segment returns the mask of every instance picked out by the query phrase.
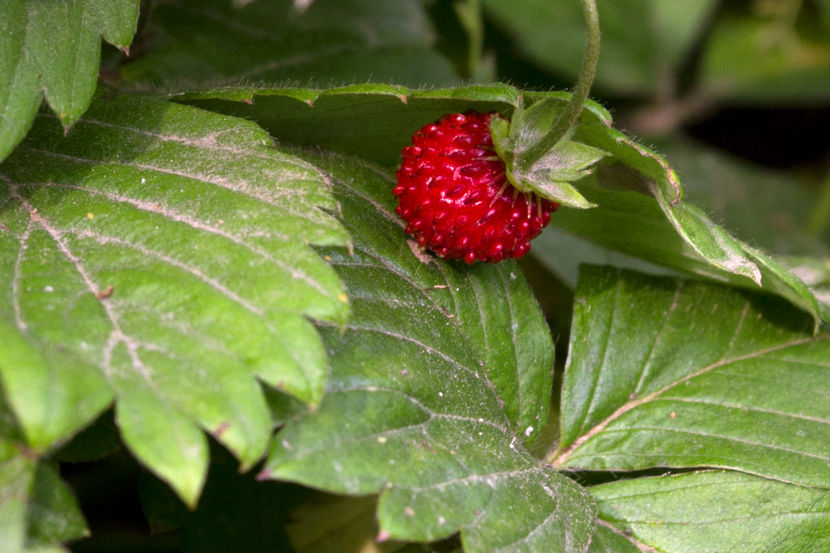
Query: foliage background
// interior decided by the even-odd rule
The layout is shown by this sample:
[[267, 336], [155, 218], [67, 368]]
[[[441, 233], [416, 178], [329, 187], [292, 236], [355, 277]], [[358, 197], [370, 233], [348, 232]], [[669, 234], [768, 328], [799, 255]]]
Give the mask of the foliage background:
[[[106, 386], [96, 372], [81, 372], [85, 353], [33, 349], [15, 337], [21, 306], [4, 298], [0, 358], [6, 396], [2, 411], [4, 510], [29, 522], [27, 549], [69, 541], [71, 551], [347, 550], [456, 549], [460, 542], [444, 528], [418, 527], [428, 546], [376, 543], [375, 499], [331, 496], [313, 488], [363, 495], [381, 491], [367, 474], [354, 482], [314, 480], [302, 470], [331, 462], [332, 454], [292, 466], [275, 452], [262, 464], [271, 426], [295, 417], [303, 409], [279, 388], [315, 406], [321, 401], [328, 354], [335, 368], [330, 390], [366, 375], [341, 376], [352, 349], [337, 339], [342, 325], [368, 315], [384, 329], [397, 328], [470, 368], [479, 354], [490, 367], [515, 354], [486, 345], [488, 335], [513, 335], [535, 359], [513, 360], [515, 373], [532, 375], [525, 386], [544, 395], [517, 405], [502, 424], [534, 429], [527, 451], [541, 455], [557, 438], [558, 392], [548, 413], [549, 372], [523, 372], [522, 367], [551, 365], [547, 334], [530, 315], [521, 337], [502, 314], [505, 296], [533, 314], [533, 300], [513, 264], [492, 271], [436, 273], [407, 257], [399, 242], [378, 240], [384, 221], [366, 212], [354, 198], [381, 198], [385, 182], [372, 167], [394, 167], [400, 140], [442, 112], [474, 106], [504, 106], [516, 90], [568, 89], [579, 67], [584, 33], [578, 3], [568, 0], [230, 2], [120, 2], [76, 1], [54, 12], [23, 0], [3, 0], [1, 25], [4, 122], [0, 130], [4, 179], [1, 273], [12, 283], [22, 271], [36, 285], [23, 307], [49, 340], [107, 345], [114, 377]], [[773, 254], [812, 287], [821, 303], [830, 288], [830, 149], [824, 133], [830, 118], [830, 3], [822, 0], [677, 1], [623, 0], [600, 3], [604, 47], [592, 97], [613, 114], [616, 125], [662, 153], [681, 176], [686, 200], [748, 244]], [[636, 243], [637, 220], [593, 236], [580, 220], [564, 213], [534, 244], [533, 254], [520, 263], [550, 328], [557, 355], [552, 388], [560, 390], [567, 351], [605, 340], [636, 365], [636, 352], [662, 323], [668, 352], [682, 349], [687, 329], [709, 325], [702, 306], [721, 306], [724, 320], [741, 313], [777, 313], [782, 324], [706, 344], [682, 357], [693, 364], [715, 354], [803, 341], [815, 350], [788, 353], [808, 368], [793, 382], [783, 382], [773, 361], [746, 366], [751, 374], [769, 372], [773, 388], [748, 385], [734, 397], [763, 396], [754, 405], [773, 414], [807, 399], [803, 415], [817, 427], [793, 426], [795, 459], [750, 450], [742, 473], [681, 471], [667, 480], [642, 457], [672, 453], [672, 444], [640, 434], [624, 466], [601, 466], [602, 452], [620, 447], [598, 441], [583, 449], [573, 478], [599, 498], [601, 525], [592, 549], [631, 552], [625, 533], [665, 551], [696, 551], [709, 540], [713, 551], [766, 546], [797, 529], [799, 551], [822, 551], [828, 532], [827, 414], [825, 349], [809, 340], [811, 321], [782, 303], [766, 303], [725, 288], [711, 294], [701, 284], [674, 291], [672, 280], [590, 269], [579, 279], [577, 266], [588, 261], [671, 277], [690, 267]], [[73, 325], [53, 325], [55, 276], [72, 280], [60, 250], [74, 250], [115, 293], [133, 286], [144, 294], [131, 300], [179, 312], [196, 337], [137, 314], [117, 319], [126, 339], [95, 321], [96, 299], [81, 297], [65, 315]], [[578, 363], [597, 353], [582, 350], [568, 370], [585, 377], [563, 383], [563, 441], [574, 439], [635, 391], [618, 384], [580, 419], [571, 420], [591, 371]], [[306, 427], [346, 435], [396, 406], [362, 399], [323, 408]], [[166, 379], [158, 402], [125, 370], [145, 341], [178, 351], [185, 361], [154, 359]], [[481, 291], [487, 316], [479, 320], [439, 295], [445, 281]], [[137, 183], [172, 176], [206, 180], [217, 188], [207, 203], [199, 189], [177, 179], [167, 197], [144, 195]], [[96, 188], [92, 201], [62, 203], [58, 190], [26, 185], [45, 178]], [[398, 303], [433, 287], [430, 305], [379, 315], [364, 306], [393, 297]], [[614, 288], [632, 307], [603, 329], [580, 306], [603, 312]], [[638, 495], [660, 506], [685, 532], [649, 521]], [[706, 516], [713, 503], [756, 523], [745, 536], [738, 524]], [[733, 410], [723, 415], [744, 439], [760, 419]], [[191, 277], [171, 276], [171, 290], [157, 284], [183, 250]], [[447, 312], [463, 322], [464, 340], [436, 335]], [[463, 538], [469, 551], [508, 533], [475, 529]], [[702, 455], [673, 467], [729, 466], [730, 460]], [[395, 529], [394, 496], [388, 494], [379, 513], [385, 528]], [[112, 233], [138, 246], [112, 254], [101, 249]], [[730, 401], [714, 376], [699, 385], [724, 405]], [[336, 450], [359, 473], [367, 451]], [[436, 442], [454, 448], [461, 429], [440, 428]], [[359, 344], [387, 354], [401, 346], [372, 338]], [[26, 380], [28, 366], [54, 368], [45, 381]], [[516, 85], [480, 91], [452, 87], [495, 81]], [[327, 178], [358, 185], [328, 197]], [[245, 252], [212, 238], [225, 235], [245, 238]], [[123, 196], [154, 217], [135, 217], [124, 207]], [[504, 459], [500, 470], [532, 462], [529, 455]], [[804, 524], [778, 523], [809, 505]], [[632, 485], [604, 468], [636, 470]], [[213, 438], [206, 435], [170, 405], [181, 405]], [[681, 394], [673, 397], [672, 420], [687, 407]], [[662, 226], [666, 252], [681, 243]], [[233, 278], [226, 266], [251, 266], [251, 273]], [[160, 201], [186, 217], [176, 219], [152, 205]], [[17, 202], [30, 208], [24, 219], [7, 208]], [[200, 325], [218, 312], [230, 325]], [[22, 235], [39, 255], [20, 255]], [[273, 474], [308, 485], [255, 479]], [[318, 98], [316, 90], [358, 84]], [[41, 232], [25, 221], [55, 220]], [[276, 260], [281, 270], [250, 277]], [[183, 378], [176, 370], [183, 365], [202, 369]], [[19, 388], [39, 399], [14, 402]], [[323, 343], [306, 317], [322, 322]], [[576, 492], [569, 496], [575, 513], [584, 507]], [[786, 440], [788, 429], [757, 440]], [[690, 305], [676, 322], [672, 305]], [[177, 236], [171, 242], [145, 240], [152, 235]], [[267, 385], [266, 403], [251, 375]], [[145, 261], [150, 250], [163, 252], [153, 265]], [[273, 346], [273, 334], [296, 348]], [[514, 503], [531, 497], [508, 489]], [[664, 313], [666, 319], [647, 320], [642, 313]], [[712, 431], [720, 418], [705, 410]], [[605, 204], [617, 197], [598, 189]], [[219, 272], [222, 286], [205, 276]], [[675, 505], [695, 506], [675, 514]]]

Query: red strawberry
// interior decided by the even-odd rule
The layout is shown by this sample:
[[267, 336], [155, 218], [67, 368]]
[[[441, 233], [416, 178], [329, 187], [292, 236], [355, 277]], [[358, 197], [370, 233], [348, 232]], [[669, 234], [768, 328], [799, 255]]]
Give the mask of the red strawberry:
[[497, 262], [509, 257], [520, 258], [530, 250], [529, 241], [537, 236], [559, 205], [530, 193], [522, 193], [508, 182], [504, 162], [496, 155], [489, 129], [490, 117], [500, 117], [496, 112], [487, 114], [471, 112], [444, 115], [436, 123], [425, 126], [413, 135], [412, 144], [403, 149], [401, 167], [397, 173], [397, 185], [393, 191], [399, 201], [396, 211], [407, 223], [406, 232], [414, 236], [418, 244], [432, 250], [442, 258], [463, 260], [470, 265], [476, 261]]

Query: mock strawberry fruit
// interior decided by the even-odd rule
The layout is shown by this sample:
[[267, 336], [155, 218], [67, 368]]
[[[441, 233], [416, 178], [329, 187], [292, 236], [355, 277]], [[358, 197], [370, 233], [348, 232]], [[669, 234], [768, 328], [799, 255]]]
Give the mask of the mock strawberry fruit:
[[491, 117], [501, 117], [496, 113], [470, 112], [445, 115], [433, 124], [425, 126], [413, 135], [412, 144], [403, 149], [401, 166], [397, 173], [397, 185], [393, 191], [399, 201], [396, 211], [407, 224], [406, 232], [414, 236], [418, 244], [430, 249], [442, 258], [463, 260], [470, 265], [476, 261], [497, 262], [507, 258], [520, 258], [530, 250], [530, 243], [541, 231], [559, 205], [529, 192], [521, 192], [509, 183], [504, 164], [495, 151], [489, 129]]

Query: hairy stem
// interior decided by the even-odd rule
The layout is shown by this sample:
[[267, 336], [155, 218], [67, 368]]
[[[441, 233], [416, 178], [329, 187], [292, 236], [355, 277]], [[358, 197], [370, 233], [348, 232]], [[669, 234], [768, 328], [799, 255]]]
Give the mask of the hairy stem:
[[533, 160], [538, 160], [563, 138], [571, 128], [578, 122], [584, 103], [587, 98], [595, 76], [600, 50], [600, 32], [599, 19], [595, 0], [582, 0], [583, 11], [587, 27], [587, 41], [578, 80], [574, 88], [571, 100], [554, 121], [549, 131], [529, 152], [528, 157]]

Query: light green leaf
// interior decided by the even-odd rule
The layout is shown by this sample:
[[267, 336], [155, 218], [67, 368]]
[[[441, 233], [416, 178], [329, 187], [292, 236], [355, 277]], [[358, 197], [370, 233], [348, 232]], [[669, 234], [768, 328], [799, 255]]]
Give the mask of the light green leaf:
[[55, 470], [44, 463], [38, 463], [35, 469], [32, 485], [29, 491], [27, 515], [28, 523], [28, 541], [30, 545], [45, 546], [60, 543], [87, 536], [89, 532], [74, 495]]
[[81, 537], [88, 533], [83, 517], [72, 494], [53, 469], [32, 459], [31, 455], [22, 452], [10, 442], [0, 438], [0, 550], [4, 553], [24, 553], [28, 551], [64, 551], [60, 543]]
[[572, 469], [630, 470], [654, 467], [725, 467], [806, 485], [830, 487], [830, 403], [826, 399], [830, 335], [812, 336], [810, 318], [777, 299], [698, 282], [646, 276], [620, 270], [585, 267], [576, 294], [570, 351], [563, 385], [560, 447], [555, 466]]
[[25, 137], [44, 95], [64, 126], [71, 126], [90, 105], [96, 86], [99, 66], [101, 37], [122, 49], [127, 50], [137, 25], [139, 5], [138, 0], [74, 0], [59, 2], [33, 2], [25, 0], [0, 0], [0, 80], [0, 161]]
[[184, 0], [155, 5], [147, 26], [147, 34], [152, 38], [146, 56], [122, 68], [123, 83], [144, 88], [157, 88], [159, 83], [175, 87], [193, 87], [201, 84], [266, 82], [323, 83], [330, 85], [374, 81], [418, 85], [425, 83], [446, 85], [458, 82], [451, 64], [430, 47], [436, 37], [421, 2], [417, 0], [397, 0], [391, 3], [372, 0], [343, 0], [314, 2], [305, 10], [297, 10], [290, 0], [261, 1], [238, 7], [227, 0]]
[[[695, 38], [716, 4], [714, 0], [667, 1], [663, 0], [616, 0], [597, 3], [602, 35], [602, 45], [594, 87], [618, 94], [647, 94], [656, 92], [661, 83], [659, 78], [669, 76], [678, 67], [692, 46]], [[486, 13], [511, 35], [521, 50], [531, 59], [545, 68], [556, 72], [568, 79], [575, 79], [580, 67], [586, 40], [582, 9], [579, 2], [571, 0], [526, 0], [522, 2], [507, 0], [482, 0]]]
[[34, 465], [17, 452], [11, 443], [0, 439], [0, 506], [0, 550], [4, 553], [17, 553], [23, 550], [26, 539], [27, 524], [26, 517], [27, 501], [34, 474]]
[[174, 104], [123, 97], [96, 103], [65, 139], [56, 118], [42, 114], [29, 137], [0, 168], [0, 281], [5, 282], [0, 317], [5, 339], [0, 346], [0, 377], [30, 446], [41, 452], [69, 438], [116, 398], [116, 421], [126, 443], [137, 457], [165, 479], [191, 504], [198, 497], [207, 463], [206, 438], [198, 427], [211, 432], [248, 467], [263, 454], [272, 425], [257, 378], [314, 406], [321, 400], [328, 364], [319, 336], [306, 316], [343, 324], [350, 310], [339, 279], [308, 245], [344, 244], [347, 233], [325, 210], [337, 210], [325, 175], [304, 161], [273, 149], [268, 135], [253, 124]]
[[661, 275], [682, 276], [680, 272], [621, 253], [619, 251], [601, 246], [585, 239], [580, 238], [556, 226], [550, 225], [533, 241], [532, 255], [571, 290], [575, 290], [578, 278], [579, 266], [583, 264], [606, 265], [634, 270], [644, 273]]
[[619, 481], [590, 488], [600, 503], [600, 516], [631, 537], [666, 553], [758, 553], [817, 552], [830, 550], [830, 494], [825, 490], [793, 485], [739, 473], [710, 471]]
[[393, 214], [392, 174], [356, 160], [334, 156], [325, 167], [334, 181], [345, 224], [355, 240], [354, 254], [334, 249], [327, 253], [348, 287], [354, 313], [344, 332], [328, 327], [324, 334], [333, 365], [326, 395], [318, 411], [288, 425], [278, 434], [263, 475], [294, 481], [333, 492], [360, 495], [381, 493], [378, 514], [381, 531], [390, 538], [423, 541], [444, 538], [460, 530], [466, 551], [585, 551], [593, 529], [592, 507], [580, 487], [530, 456], [523, 443], [537, 431], [547, 407], [553, 348], [537, 306], [514, 262], [469, 267], [434, 259], [408, 245], [400, 220]]
[[590, 175], [594, 165], [608, 153], [570, 139], [570, 132], [537, 160], [535, 148], [550, 129], [565, 105], [556, 97], [546, 97], [525, 108], [521, 103], [515, 110], [509, 123], [501, 117], [491, 119], [490, 130], [495, 150], [505, 164], [508, 178], [515, 187], [522, 191], [530, 191], [559, 204], [583, 209], [593, 207], [571, 183]]

